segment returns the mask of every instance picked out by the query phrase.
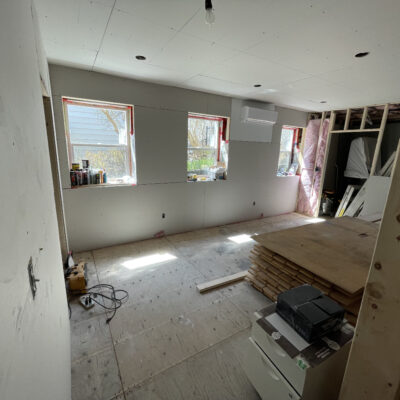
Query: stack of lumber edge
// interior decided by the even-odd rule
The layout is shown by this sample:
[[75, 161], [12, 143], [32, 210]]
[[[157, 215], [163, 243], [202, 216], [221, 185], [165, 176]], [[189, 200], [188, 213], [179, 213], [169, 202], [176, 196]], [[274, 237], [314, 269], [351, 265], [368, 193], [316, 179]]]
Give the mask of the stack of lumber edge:
[[[336, 301], [346, 310], [346, 317], [349, 322], [355, 325], [360, 307], [363, 290], [366, 280], [373, 249], [373, 242], [376, 238], [377, 228], [368, 223], [351, 218], [345, 217], [321, 224], [307, 225], [282, 231], [259, 235], [252, 237], [257, 241], [250, 255], [252, 265], [249, 270], [246, 279], [256, 289], [275, 302], [279, 293], [304, 284], [311, 284]], [[342, 243], [342, 255], [332, 259], [332, 250], [336, 252], [340, 235], [350, 241], [351, 236], [354, 240], [347, 247]], [[354, 262], [359, 260], [354, 257], [354, 253], [365, 252], [365, 257], [360, 258], [359, 265]], [[305, 258], [306, 253], [310, 254], [310, 247], [316, 252], [314, 257]], [[336, 270], [332, 273], [334, 266]]]
[[346, 311], [346, 317], [353, 325], [356, 321], [361, 301], [362, 294], [353, 295], [346, 293], [326, 280], [312, 273], [279, 255], [269, 250], [263, 246], [257, 244], [252, 251], [250, 257], [252, 265], [248, 272], [247, 280], [251, 283], [253, 287], [264, 294], [271, 300], [276, 301], [279, 293], [304, 284], [309, 284], [317, 288], [343, 306]]

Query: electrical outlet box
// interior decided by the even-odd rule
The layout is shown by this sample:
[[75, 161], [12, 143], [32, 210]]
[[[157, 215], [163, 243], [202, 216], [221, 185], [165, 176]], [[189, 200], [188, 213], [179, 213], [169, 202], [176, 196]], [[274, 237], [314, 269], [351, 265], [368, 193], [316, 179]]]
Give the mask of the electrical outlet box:
[[89, 309], [95, 306], [95, 302], [93, 300], [90, 295], [84, 295], [80, 297], [80, 303], [85, 309]]

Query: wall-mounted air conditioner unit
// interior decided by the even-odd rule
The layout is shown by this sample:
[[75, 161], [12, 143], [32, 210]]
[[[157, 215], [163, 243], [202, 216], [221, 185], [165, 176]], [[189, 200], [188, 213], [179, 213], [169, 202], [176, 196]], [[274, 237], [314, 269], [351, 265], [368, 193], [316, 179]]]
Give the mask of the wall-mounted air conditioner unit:
[[243, 106], [242, 109], [241, 116], [242, 122], [251, 124], [262, 125], [273, 125], [277, 122], [278, 112], [276, 111], [267, 110], [259, 108], [247, 106]]

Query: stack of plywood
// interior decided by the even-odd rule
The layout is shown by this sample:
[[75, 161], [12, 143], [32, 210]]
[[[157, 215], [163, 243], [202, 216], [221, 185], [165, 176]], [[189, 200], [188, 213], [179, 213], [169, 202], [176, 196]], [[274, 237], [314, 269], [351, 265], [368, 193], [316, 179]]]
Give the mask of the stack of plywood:
[[372, 223], [353, 218], [341, 218], [267, 234], [259, 235], [253, 237], [257, 242], [250, 257], [252, 262], [247, 279], [258, 290], [274, 301], [281, 292], [306, 283], [316, 287], [343, 306], [346, 310], [349, 321], [355, 323], [360, 305], [362, 295], [368, 272], [377, 235], [378, 227]]

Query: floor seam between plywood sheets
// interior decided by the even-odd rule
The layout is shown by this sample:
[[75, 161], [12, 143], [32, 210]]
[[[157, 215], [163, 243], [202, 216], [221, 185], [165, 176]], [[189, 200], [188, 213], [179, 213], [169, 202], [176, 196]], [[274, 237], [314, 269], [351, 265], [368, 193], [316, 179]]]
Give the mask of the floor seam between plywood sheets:
[[[115, 348], [115, 345], [112, 333], [110, 326], [110, 323], [108, 323], [108, 328], [110, 333], [112, 350], [115, 358], [118, 370], [118, 375], [121, 385], [121, 387], [122, 391], [114, 397], [116, 397], [120, 394], [122, 394], [124, 399], [126, 400], [126, 397], [124, 387], [122, 380], [121, 370]], [[96, 262], [93, 251], [91, 251], [94, 265], [98, 279], [99, 284], [100, 283], [100, 279], [99, 279], [97, 267]], [[112, 400], [112, 399], [113, 398], [109, 399]], [[107, 317], [107, 312], [106, 315]]]
[[[184, 313], [178, 313], [174, 316], [177, 318], [181, 315], [188, 313], [198, 312], [211, 306], [216, 303], [223, 301], [227, 301], [242, 315], [248, 320], [248, 324], [242, 329], [240, 329], [240, 325], [237, 325], [238, 331], [231, 335], [198, 351], [191, 355], [190, 355], [160, 371], [132, 385], [125, 387], [122, 378], [120, 365], [115, 347], [118, 343], [132, 339], [129, 337], [119, 340], [115, 340], [110, 325], [109, 327], [111, 338], [113, 352], [116, 360], [120, 382], [121, 382], [122, 392], [125, 398], [127, 391], [142, 385], [153, 378], [178, 365], [208, 350], [229, 340], [233, 337], [249, 329], [251, 325], [250, 320], [246, 313], [230, 300], [229, 297], [221, 293], [220, 297], [204, 306], [195, 308]], [[151, 330], [158, 326], [169, 323], [169, 320], [154, 327], [150, 327], [137, 333], [138, 335]], [[168, 241], [178, 252], [179, 250], [172, 241]], [[98, 275], [95, 257], [93, 253], [93, 260]], [[103, 349], [96, 353], [100, 353], [105, 350]], [[126, 307], [133, 307], [133, 304]], [[189, 261], [188, 261], [191, 265], [195, 265]], [[107, 346], [107, 350], [112, 347]], [[195, 285], [193, 290], [196, 291]], [[204, 277], [204, 274], [199, 273]], [[99, 281], [101, 283], [100, 278]]]
[[72, 360], [71, 362], [72, 366], [74, 364], [78, 364], [85, 360], [93, 357], [103, 353], [113, 348], [113, 346], [114, 345], [110, 344], [96, 351], [91, 352], [84, 355], [78, 358]]
[[220, 341], [213, 344], [195, 353], [164, 369], [160, 371], [155, 374], [148, 377], [139, 382], [138, 382], [133, 385], [127, 387], [123, 387], [125, 393], [126, 392], [131, 391], [148, 383], [153, 379], [171, 369], [176, 367], [181, 364], [211, 349], [222, 344], [227, 341], [231, 340], [233, 337], [238, 336], [250, 328], [249, 326], [244, 328], [225, 338]]

